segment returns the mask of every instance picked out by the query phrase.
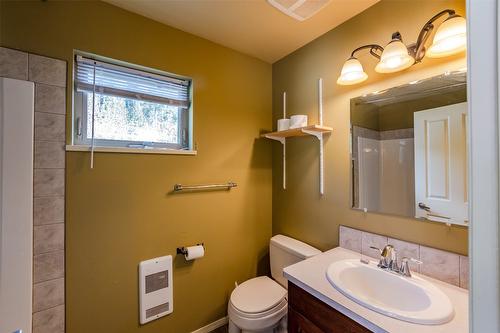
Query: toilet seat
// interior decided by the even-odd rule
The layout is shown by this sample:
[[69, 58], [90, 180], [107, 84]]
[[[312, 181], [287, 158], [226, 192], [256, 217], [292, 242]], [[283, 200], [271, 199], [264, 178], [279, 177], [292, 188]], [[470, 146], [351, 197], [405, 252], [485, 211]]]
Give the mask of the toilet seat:
[[266, 276], [260, 276], [246, 281], [234, 289], [229, 300], [235, 308], [244, 313], [251, 314], [262, 313], [277, 306], [284, 298], [287, 294], [287, 290], [273, 280]]
[[242, 329], [252, 331], [257, 331], [275, 326], [286, 315], [288, 306], [286, 296], [288, 291], [273, 280], [266, 276], [261, 276], [246, 281], [240, 285], [232, 292], [228, 306], [228, 313], [231, 321]]
[[283, 298], [281, 302], [279, 304], [272, 308], [260, 313], [249, 313], [243, 312], [230, 303], [230, 305], [232, 312], [242, 318], [255, 319], [263, 318], [276, 313], [280, 311], [283, 307], [287, 307], [288, 303], [286, 298]]

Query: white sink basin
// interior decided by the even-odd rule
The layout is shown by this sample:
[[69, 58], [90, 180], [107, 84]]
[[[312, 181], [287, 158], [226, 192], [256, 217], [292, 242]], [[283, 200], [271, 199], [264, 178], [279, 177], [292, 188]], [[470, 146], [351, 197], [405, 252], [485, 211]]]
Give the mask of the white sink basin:
[[384, 315], [409, 322], [420, 324], [432, 325], [446, 323], [454, 317], [454, 309], [448, 297], [437, 287], [428, 281], [415, 276], [405, 277], [379, 269], [373, 261], [368, 264], [363, 263], [358, 259], [347, 259], [332, 263], [327, 270], [327, 278], [332, 285], [343, 294], [359, 304]]

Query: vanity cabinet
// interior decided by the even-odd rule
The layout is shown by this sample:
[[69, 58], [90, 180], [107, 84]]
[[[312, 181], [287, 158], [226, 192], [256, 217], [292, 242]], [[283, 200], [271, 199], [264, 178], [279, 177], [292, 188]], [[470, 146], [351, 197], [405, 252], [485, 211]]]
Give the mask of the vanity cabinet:
[[371, 331], [347, 317], [291, 282], [288, 282], [288, 302], [289, 306], [288, 313], [288, 333], [367, 333]]

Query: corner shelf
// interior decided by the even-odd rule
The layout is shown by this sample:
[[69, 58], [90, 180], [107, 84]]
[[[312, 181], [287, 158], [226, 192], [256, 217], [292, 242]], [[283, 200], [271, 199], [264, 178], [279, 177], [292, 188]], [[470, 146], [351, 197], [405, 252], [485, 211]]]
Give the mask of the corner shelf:
[[[296, 137], [313, 136], [317, 138], [319, 142], [319, 191], [322, 196], [324, 193], [324, 159], [323, 148], [324, 142], [323, 135], [330, 134], [333, 130], [331, 127], [323, 126], [323, 81], [320, 77], [318, 81], [318, 95], [319, 117], [319, 125], [313, 125], [280, 131], [265, 133], [260, 136], [266, 138], [273, 140], [278, 141], [282, 144], [283, 150], [283, 189], [286, 189], [286, 138]], [[286, 91], [283, 94], [283, 118], [286, 118]]]

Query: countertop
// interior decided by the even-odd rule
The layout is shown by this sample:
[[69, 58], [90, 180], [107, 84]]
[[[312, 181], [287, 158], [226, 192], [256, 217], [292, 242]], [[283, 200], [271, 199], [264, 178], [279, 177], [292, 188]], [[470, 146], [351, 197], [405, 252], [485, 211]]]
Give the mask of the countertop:
[[373, 261], [373, 259], [343, 248], [338, 247], [285, 268], [284, 276], [290, 281], [343, 314], [374, 332], [379, 333], [385, 332], [394, 333], [455, 333], [468, 332], [468, 291], [464, 289], [445, 283], [417, 273], [411, 273], [431, 282], [442, 290], [450, 299], [454, 307], [455, 315], [450, 322], [439, 325], [423, 325], [415, 324], [388, 317], [368, 309], [347, 298], [330, 284], [326, 276], [326, 270], [331, 263], [339, 260], [363, 258]]

